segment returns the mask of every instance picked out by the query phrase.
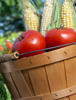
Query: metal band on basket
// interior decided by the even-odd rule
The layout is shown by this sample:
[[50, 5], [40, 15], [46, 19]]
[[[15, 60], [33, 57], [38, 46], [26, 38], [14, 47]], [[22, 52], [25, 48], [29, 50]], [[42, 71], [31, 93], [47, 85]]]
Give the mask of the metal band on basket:
[[71, 95], [76, 94], [76, 85], [74, 86], [73, 86], [69, 88], [64, 89], [59, 91], [47, 94], [36, 96], [24, 98], [12, 98], [12, 100], [55, 100], [63, 98]]

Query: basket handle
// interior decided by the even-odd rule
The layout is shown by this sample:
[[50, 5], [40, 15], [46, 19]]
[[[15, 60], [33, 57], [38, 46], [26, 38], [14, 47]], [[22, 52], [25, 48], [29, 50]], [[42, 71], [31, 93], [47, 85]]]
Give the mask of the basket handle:
[[17, 52], [13, 52], [15, 53], [7, 54], [2, 54], [0, 57], [0, 62], [2, 62], [10, 60], [17, 59], [19, 58], [19, 53]]

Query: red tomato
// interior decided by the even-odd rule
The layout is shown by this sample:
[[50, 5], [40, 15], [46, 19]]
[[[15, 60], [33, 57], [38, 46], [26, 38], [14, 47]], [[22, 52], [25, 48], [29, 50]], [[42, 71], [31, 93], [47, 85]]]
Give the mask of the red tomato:
[[65, 28], [61, 29], [53, 29], [47, 32], [46, 36], [45, 34], [46, 45], [47, 49], [49, 47], [52, 47], [66, 44], [76, 42], [76, 35], [75, 31], [71, 28]]
[[[42, 36], [43, 35], [38, 32], [33, 30], [28, 30], [30, 31], [27, 31], [23, 33], [17, 38], [13, 44], [12, 49], [12, 51], [17, 51], [20, 53], [18, 54], [25, 53], [38, 50], [43, 49], [47, 48], [46, 47], [46, 45], [45, 38]], [[26, 57], [36, 55], [44, 52], [46, 51], [39, 51], [41, 52], [38, 52], [27, 54], [20, 57]]]

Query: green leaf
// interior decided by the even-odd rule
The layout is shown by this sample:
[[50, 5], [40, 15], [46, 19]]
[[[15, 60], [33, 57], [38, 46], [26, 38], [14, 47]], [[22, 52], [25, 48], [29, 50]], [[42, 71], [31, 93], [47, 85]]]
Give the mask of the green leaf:
[[5, 0], [5, 1], [8, 7], [9, 5], [10, 7], [10, 2], [11, 4], [10, 0]]
[[[0, 1], [0, 7], [1, 9], [2, 4]], [[0, 13], [1, 15], [1, 11], [0, 9]]]
[[4, 81], [3, 82], [3, 78], [0, 72], [0, 100], [7, 100], [7, 94]]
[[15, 6], [16, 4], [15, 0], [11, 0], [11, 6]]
[[47, 31], [52, 30], [50, 29], [55, 29], [55, 23], [53, 21], [52, 23], [48, 25], [48, 27]]

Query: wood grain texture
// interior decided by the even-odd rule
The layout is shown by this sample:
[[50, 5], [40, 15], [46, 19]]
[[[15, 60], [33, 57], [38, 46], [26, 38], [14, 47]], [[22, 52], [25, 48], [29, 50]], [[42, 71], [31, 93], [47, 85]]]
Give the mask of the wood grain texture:
[[32, 69], [28, 71], [30, 76], [31, 81], [35, 94], [36, 95], [45, 94], [46, 93], [50, 93], [49, 86], [48, 87], [47, 77], [45, 72], [45, 68], [43, 67], [38, 68]]
[[[37, 98], [33, 99], [34, 98], [26, 99], [29, 97], [36, 96], [44, 94], [44, 95], [48, 94], [65, 89], [68, 87], [76, 85], [76, 52], [76, 45], [70, 45], [72, 46], [67, 46], [67, 47], [56, 50], [49, 52], [44, 53], [39, 55], [34, 56], [20, 59], [13, 61], [6, 62], [0, 63], [0, 69], [3, 74], [4, 77], [6, 81], [6, 84], [11, 84], [9, 85], [8, 86], [9, 90], [11, 90], [11, 93], [13, 97], [22, 98], [27, 98], [24, 100], [40, 100], [40, 97], [36, 99]], [[76, 95], [71, 95], [73, 96], [66, 97], [58, 100], [76, 100]], [[50, 96], [45, 98], [45, 96], [41, 98], [44, 100], [50, 100]], [[57, 96], [57, 94], [54, 94], [54, 96]]]
[[[59, 62], [46, 66], [46, 70], [47, 74], [50, 87], [52, 93], [53, 92], [57, 91], [67, 88], [66, 83], [65, 74], [64, 65], [63, 61], [61, 62]], [[67, 96], [66, 98], [60, 99], [58, 100], [69, 100], [69, 99]]]
[[[76, 85], [59, 91], [57, 91], [50, 93], [39, 95], [30, 97], [22, 98], [11, 98], [14, 100], [61, 100], [59, 99], [63, 100], [63, 98], [76, 94]], [[70, 92], [71, 89], [72, 92]], [[56, 95], [57, 93], [57, 97]], [[72, 100], [73, 100], [73, 99], [72, 98]]]
[[24, 79], [23, 75], [22, 75], [21, 71], [17, 71], [19, 72], [15, 72], [11, 73], [12, 79], [13, 79], [16, 86], [18, 90], [21, 97], [27, 97], [31, 96], [31, 92], [25, 80]]
[[0, 62], [8, 61], [14, 59], [18, 59], [19, 57], [19, 53], [17, 52], [13, 52], [15, 53], [6, 54], [2, 54], [0, 57]]
[[28, 70], [23, 70], [22, 72], [25, 80], [26, 82], [27, 83], [33, 97], [35, 95], [34, 92], [30, 79], [29, 75]]
[[[33, 56], [25, 58], [20, 59], [10, 62], [5, 62], [2, 64], [1, 62], [1, 68], [0, 68], [2, 73], [14, 72], [15, 71], [24, 70], [32, 68], [34, 68], [45, 65], [49, 64], [63, 60], [76, 56], [76, 51], [75, 53], [76, 49], [76, 45], [71, 45], [73, 46], [68, 46], [60, 49], [45, 53]], [[15, 65], [13, 67], [9, 67], [8, 63], [12, 63]], [[6, 69], [2, 66], [5, 65], [6, 65]]]
[[[76, 85], [76, 56], [75, 58], [69, 59], [64, 61], [65, 63], [66, 74], [67, 82], [67, 86], [70, 87]], [[71, 96], [70, 95], [70, 100], [76, 100], [76, 94]]]
[[9, 73], [6, 74], [3, 74], [3, 77], [9, 90], [10, 90], [11, 96], [16, 98], [21, 96], [19, 94], [12, 79]]

